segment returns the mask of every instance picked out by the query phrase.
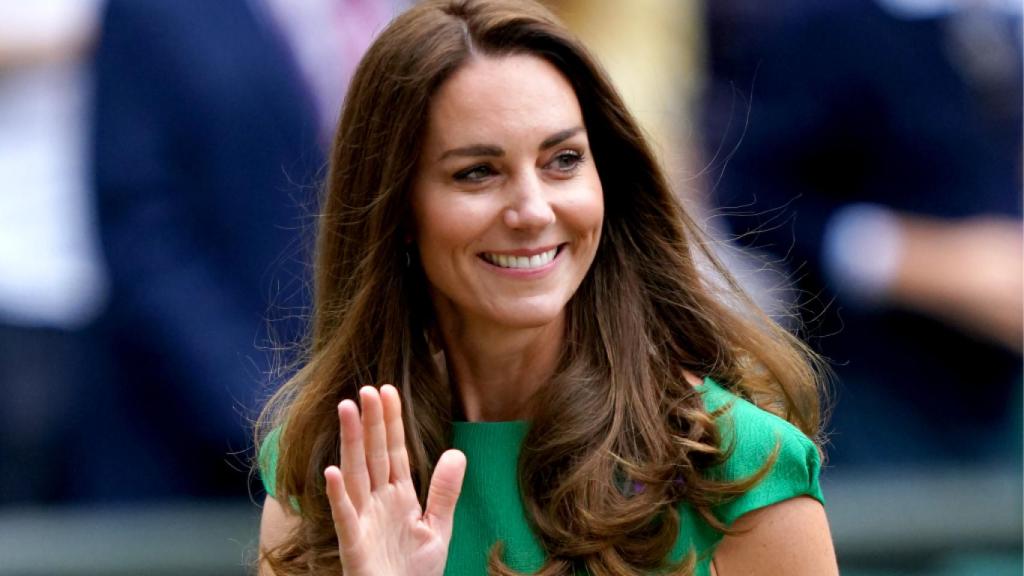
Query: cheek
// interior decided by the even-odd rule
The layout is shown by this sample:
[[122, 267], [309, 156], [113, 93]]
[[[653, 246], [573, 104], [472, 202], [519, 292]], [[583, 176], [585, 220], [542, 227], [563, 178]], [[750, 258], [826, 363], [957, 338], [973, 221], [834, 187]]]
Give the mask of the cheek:
[[450, 227], [445, 227], [445, 222], [425, 213], [423, 220], [418, 220], [418, 232], [415, 241], [421, 268], [429, 285], [434, 289], [446, 294], [450, 292], [452, 286], [457, 285], [451, 255], [455, 249], [456, 242], [450, 237], [451, 231]]
[[471, 254], [476, 241], [480, 234], [480, 223], [483, 219], [479, 209], [471, 203], [455, 200], [441, 201], [435, 198], [428, 198], [426, 202], [419, 203], [415, 210], [417, 230], [416, 242], [423, 260], [441, 268], [449, 268], [452, 264], [452, 258]]
[[595, 242], [602, 228], [604, 213], [604, 199], [600, 183], [595, 176], [594, 180], [586, 188], [582, 189], [574, 197], [571, 204], [565, 212], [565, 217], [568, 225], [578, 234], [582, 236], [594, 235]]
[[602, 192], [598, 192], [587, 205], [587, 209], [584, 216], [588, 219], [588, 222], [595, 232], [599, 233], [603, 225], [604, 211], [604, 200]]

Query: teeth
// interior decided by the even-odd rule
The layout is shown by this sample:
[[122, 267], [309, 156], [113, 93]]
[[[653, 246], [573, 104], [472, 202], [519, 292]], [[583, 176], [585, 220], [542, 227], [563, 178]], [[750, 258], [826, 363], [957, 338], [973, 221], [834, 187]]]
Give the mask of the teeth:
[[543, 266], [551, 262], [557, 253], [557, 247], [546, 252], [528, 257], [524, 256], [512, 256], [499, 254], [485, 253], [483, 255], [484, 259], [491, 263], [503, 268], [531, 269]]

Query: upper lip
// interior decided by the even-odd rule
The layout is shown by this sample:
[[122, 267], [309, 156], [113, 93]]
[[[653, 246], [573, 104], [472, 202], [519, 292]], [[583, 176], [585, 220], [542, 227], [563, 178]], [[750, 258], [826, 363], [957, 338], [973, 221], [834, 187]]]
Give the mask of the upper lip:
[[525, 248], [509, 250], [487, 250], [482, 253], [507, 256], [528, 257], [545, 253], [553, 249], [557, 248], [562, 244], [554, 244], [545, 247], [531, 248]]

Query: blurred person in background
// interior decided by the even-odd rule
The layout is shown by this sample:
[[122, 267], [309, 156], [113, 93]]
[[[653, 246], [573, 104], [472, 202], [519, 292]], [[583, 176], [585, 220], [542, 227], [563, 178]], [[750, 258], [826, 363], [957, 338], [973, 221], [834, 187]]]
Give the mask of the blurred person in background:
[[0, 382], [6, 397], [0, 405], [0, 504], [59, 501], [75, 497], [76, 484], [65, 481], [67, 470], [80, 464], [75, 447], [84, 423], [78, 406], [88, 401], [88, 392], [104, 384], [104, 349], [97, 322], [107, 295], [107, 278], [100, 250], [86, 165], [87, 100], [89, 88], [87, 57], [96, 36], [100, 0], [43, 0], [27, 3], [7, 2], [0, 6]]
[[[116, 350], [118, 384], [104, 406], [112, 423], [105, 433], [118, 441], [102, 448], [103, 497], [124, 498], [182, 495], [244, 495], [248, 419], [281, 356], [274, 347], [291, 342], [308, 310], [304, 246], [307, 222], [315, 213], [315, 185], [324, 160], [325, 131], [335, 122], [349, 74], [374, 33], [392, 15], [391, 2], [360, 0], [289, 2], [282, 0], [111, 0], [103, 17], [103, 30], [96, 57], [97, 89], [92, 143], [103, 240], [112, 278], [110, 317]], [[130, 433], [115, 435], [116, 425]]]
[[787, 257], [805, 302], [800, 311], [839, 375], [829, 452], [833, 464], [877, 465], [1019, 460], [1022, 309], [1021, 146], [1021, 16], [1019, 3], [924, 0], [845, 0], [828, 4], [789, 0], [778, 5], [730, 0], [707, 3], [712, 81], [706, 102], [707, 148], [735, 149], [730, 161], [721, 163], [716, 200], [735, 233], [757, 247]]

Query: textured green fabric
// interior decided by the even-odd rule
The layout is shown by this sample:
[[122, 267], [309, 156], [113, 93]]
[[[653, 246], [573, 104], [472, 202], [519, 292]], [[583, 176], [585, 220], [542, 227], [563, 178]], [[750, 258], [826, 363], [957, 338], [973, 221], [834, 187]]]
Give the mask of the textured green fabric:
[[268, 495], [273, 496], [276, 494], [276, 473], [278, 466], [278, 457], [280, 437], [282, 428], [278, 427], [272, 430], [265, 438], [260, 448], [258, 456], [258, 461], [261, 480], [265, 490]]
[[[504, 544], [504, 560], [515, 570], [532, 573], [543, 565], [545, 555], [525, 516], [518, 488], [517, 461], [520, 446], [530, 424], [524, 421], [506, 422], [454, 423], [453, 446], [466, 453], [468, 464], [466, 477], [456, 511], [454, 535], [450, 546], [446, 576], [485, 575], [489, 551], [498, 540]], [[778, 446], [778, 457], [773, 467], [763, 480], [746, 494], [716, 509], [716, 514], [728, 525], [747, 512], [798, 496], [807, 495], [824, 502], [819, 483], [820, 459], [816, 446], [794, 426], [738, 397], [709, 379], [699, 388], [708, 411], [727, 408], [718, 420], [725, 448], [732, 450], [729, 459], [721, 466], [708, 472], [715, 478], [742, 479], [760, 470]], [[721, 536], [686, 505], [680, 505], [681, 524], [679, 536], [669, 559], [679, 560], [692, 550], [698, 554], [697, 576], [708, 576], [710, 559]], [[260, 451], [261, 471], [268, 494], [274, 494], [273, 474], [276, 469], [277, 435], [271, 435]]]

